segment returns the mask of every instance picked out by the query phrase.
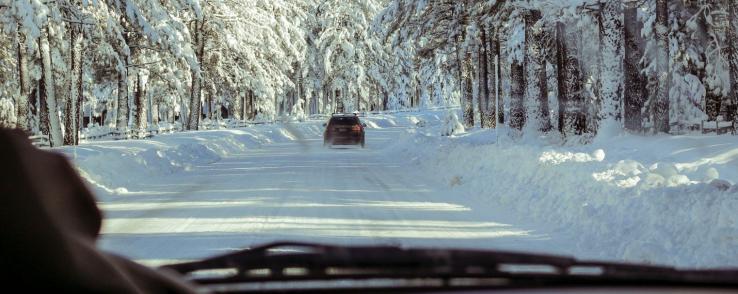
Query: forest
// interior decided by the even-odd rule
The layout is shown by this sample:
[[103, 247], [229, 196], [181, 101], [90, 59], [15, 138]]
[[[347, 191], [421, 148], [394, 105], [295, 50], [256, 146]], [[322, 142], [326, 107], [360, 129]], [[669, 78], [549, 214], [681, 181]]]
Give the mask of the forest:
[[735, 132], [738, 67], [736, 2], [731, 0], [97, 0], [0, 0], [0, 126], [25, 130], [29, 135], [46, 136], [51, 146], [77, 145], [84, 129], [107, 127], [134, 137], [166, 123], [180, 130], [198, 130], [209, 120], [271, 121], [283, 117], [302, 119], [315, 114], [451, 107], [460, 109], [461, 123], [467, 128], [509, 127], [511, 136], [549, 134], [586, 142], [596, 134], [641, 133]]

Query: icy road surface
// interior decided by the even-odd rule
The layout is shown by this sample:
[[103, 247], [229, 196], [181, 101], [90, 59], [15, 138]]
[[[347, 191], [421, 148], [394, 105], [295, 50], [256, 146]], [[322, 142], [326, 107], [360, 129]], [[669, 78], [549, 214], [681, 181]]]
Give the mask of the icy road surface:
[[404, 158], [383, 147], [399, 137], [404, 128], [367, 129], [367, 148], [322, 148], [322, 138], [310, 135], [306, 140], [266, 144], [261, 147], [229, 155], [214, 163], [194, 166], [190, 170], [151, 179], [128, 188], [130, 193], [113, 197], [103, 197], [100, 206], [105, 215], [101, 247], [151, 265], [203, 258], [267, 242], [284, 240], [307, 241], [341, 244], [393, 244], [397, 245], [511, 249], [528, 251], [573, 253], [574, 247], [566, 245], [566, 239], [528, 226], [512, 223], [508, 212], [487, 207], [476, 209], [448, 190], [451, 183], [435, 183]]

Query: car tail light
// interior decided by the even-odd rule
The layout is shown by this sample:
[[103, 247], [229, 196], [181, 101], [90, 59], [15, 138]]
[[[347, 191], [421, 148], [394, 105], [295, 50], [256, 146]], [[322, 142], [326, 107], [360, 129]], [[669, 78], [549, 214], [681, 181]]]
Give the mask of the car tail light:
[[355, 125], [352, 127], [352, 131], [359, 132], [362, 130], [362, 129], [361, 125]]

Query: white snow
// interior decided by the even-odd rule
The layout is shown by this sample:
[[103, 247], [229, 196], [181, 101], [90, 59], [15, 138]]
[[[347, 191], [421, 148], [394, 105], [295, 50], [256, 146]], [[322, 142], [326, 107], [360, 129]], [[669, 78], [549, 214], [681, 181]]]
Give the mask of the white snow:
[[425, 172], [418, 177], [432, 178], [449, 184], [450, 193], [464, 199], [463, 203], [479, 211], [489, 207], [502, 207], [512, 210], [518, 220], [553, 225], [554, 231], [576, 236], [568, 242], [569, 248], [551, 249], [586, 258], [643, 262], [689, 267], [735, 267], [738, 261], [738, 185], [738, 139], [734, 136], [678, 136], [646, 137], [625, 135], [608, 138], [587, 146], [563, 147], [537, 142], [511, 142], [503, 136], [499, 144], [494, 145], [494, 131], [476, 131], [449, 138], [434, 136], [434, 132], [410, 132], [402, 145], [421, 148], [399, 147], [399, 151], [414, 158], [415, 170]]
[[15, 126], [17, 119], [16, 114], [16, 110], [12, 99], [4, 98], [0, 98], [0, 127], [8, 128], [14, 126]]
[[441, 137], [448, 124], [446, 110], [372, 115], [361, 119], [367, 124], [367, 149], [351, 148], [321, 149], [322, 121], [160, 135], [148, 140], [94, 142], [58, 149], [69, 155], [97, 190], [105, 216], [102, 247], [152, 265], [201, 258], [270, 241], [291, 240], [351, 244], [401, 244], [405, 246], [487, 248], [562, 254], [591, 259], [621, 260], [691, 267], [735, 266], [738, 262], [738, 169], [738, 141], [735, 136], [667, 136], [647, 137], [624, 135], [599, 139], [589, 146], [560, 146], [536, 138], [514, 143], [501, 131], [472, 129]]
[[[231, 154], [258, 148], [264, 144], [294, 140], [294, 127], [283, 124], [278, 127], [264, 125], [241, 129], [230, 129], [203, 131], [195, 133], [189, 132], [160, 135], [148, 140], [102, 141], [87, 143], [75, 148], [70, 146], [59, 149], [74, 161], [82, 175], [95, 186], [105, 191], [120, 194], [130, 193], [128, 186], [184, 171], [191, 170], [194, 166], [214, 163]], [[314, 136], [322, 132], [317, 122], [297, 126], [299, 132]]]

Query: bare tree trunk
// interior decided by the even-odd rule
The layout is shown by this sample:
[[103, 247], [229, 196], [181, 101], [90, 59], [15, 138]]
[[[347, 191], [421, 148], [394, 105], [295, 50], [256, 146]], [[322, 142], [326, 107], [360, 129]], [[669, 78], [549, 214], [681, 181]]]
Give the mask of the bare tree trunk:
[[[235, 92], [236, 97], [234, 97], [234, 102], [232, 106], [232, 109], [229, 109], [229, 118], [233, 118], [238, 120], [242, 120], [243, 106], [242, 101], [243, 103], [243, 100], [240, 92]], [[237, 85], [238, 89], [239, 88], [241, 87]]]
[[[221, 103], [219, 99], [215, 99], [215, 113], [214, 113], [216, 120], [218, 122], [218, 126], [222, 118], [222, 107]], [[216, 95], [216, 93], [214, 89], [212, 90], [212, 95]]]
[[213, 120], [213, 103], [212, 94], [209, 90], [207, 91], [206, 91], [208, 95], [207, 96], [205, 99], [206, 100], [205, 102], [207, 106], [208, 110], [207, 108], [206, 116], [208, 120]]
[[[45, 75], [42, 74], [38, 82], [37, 88], [38, 98], [38, 109], [39, 131], [43, 136], [48, 136], [50, 131], [49, 124], [49, 120], [48, 109], [46, 105], [47, 96], [46, 89], [46, 84]], [[42, 71], [43, 69], [43, 62], [42, 64]], [[39, 39], [39, 44], [41, 43]]]
[[[124, 68], [118, 72], [118, 91], [117, 108], [116, 127], [118, 131], [123, 132], [127, 131], [128, 127], [128, 117], [129, 113], [128, 100], [128, 86], [127, 61], [124, 61]], [[127, 58], [123, 56], [124, 60]]]
[[151, 122], [154, 127], [158, 127], [159, 126], [160, 116], [160, 112], [159, 114], [160, 108], [160, 102], [157, 100], [153, 101], [152, 100], [151, 118]]
[[642, 24], [638, 21], [636, 4], [628, 4], [624, 11], [624, 24], [623, 29], [625, 42], [624, 65], [624, 93], [623, 97], [624, 101], [623, 105], [624, 125], [627, 130], [637, 132], [642, 130], [642, 110], [646, 95], [646, 81], [641, 69], [640, 62], [643, 57], [643, 41], [641, 35]]
[[488, 99], [487, 118], [486, 120], [488, 128], [496, 128], [497, 122], [497, 109], [498, 107], [497, 102], [499, 99], [499, 91], [500, 83], [499, 85], [498, 61], [499, 55], [495, 52], [495, 48], [497, 41], [496, 35], [489, 39], [489, 49], [490, 51], [488, 56], [490, 67], [494, 74], [494, 82], [492, 86], [492, 94]]
[[208, 111], [208, 116], [211, 121], [211, 124], [213, 124], [219, 119], [218, 114], [219, 111], [218, 104], [217, 100], [215, 96], [215, 89], [211, 86], [207, 87], [205, 91], [205, 95], [207, 95]]
[[17, 128], [22, 130], [30, 134], [31, 132], [31, 127], [29, 113], [29, 92], [30, 80], [27, 67], [27, 53], [24, 44], [19, 39], [17, 46], [18, 72], [19, 74], [19, 96], [16, 104], [17, 112]]
[[250, 114], [249, 95], [249, 91], [248, 90], [244, 92], [243, 103], [243, 112], [242, 119], [245, 121], [250, 119]]
[[166, 112], [167, 117], [167, 121], [173, 124], [175, 124], [177, 121], [177, 115], [175, 111], [171, 108], [169, 106]]
[[482, 87], [483, 87], [482, 82], [483, 79], [482, 74], [482, 63], [481, 63], [483, 51], [481, 44], [477, 44], [475, 47], [475, 52], [474, 57], [476, 57], [476, 68], [475, 66], [476, 71], [475, 80], [476, 78], [477, 89], [475, 97], [476, 105], [477, 109], [476, 110], [479, 115], [480, 128], [484, 128], [483, 127], [484, 100], [482, 93], [483, 92]]
[[536, 25], [541, 20], [542, 16], [540, 10], [532, 10], [529, 21], [531, 26], [537, 26], [535, 30], [531, 30], [531, 44], [535, 47], [531, 50], [533, 55], [531, 60], [534, 66], [534, 71], [529, 74], [535, 77], [532, 81], [528, 81], [528, 83], [537, 83], [536, 87], [537, 97], [531, 97], [537, 100], [534, 104], [538, 108], [534, 111], [537, 124], [537, 129], [542, 132], [549, 132], [552, 128], [550, 114], [548, 91], [547, 59], [548, 51], [546, 44], [547, 35], [550, 31], [543, 25]]
[[70, 76], [69, 91], [66, 106], [64, 120], [65, 129], [64, 140], [64, 145], [75, 145], [78, 141], [77, 137], [79, 128], [79, 112], [80, 86], [81, 81], [76, 74], [81, 70], [81, 64], [82, 60], [81, 55], [82, 37], [82, 31], [80, 27], [71, 26], [69, 30], [71, 35], [70, 41], [71, 53], [71, 63], [72, 75]]
[[[526, 81], [526, 75], [524, 62], [526, 61], [525, 58], [513, 58], [510, 68], [510, 81], [511, 85], [510, 108], [510, 121], [509, 126], [513, 129], [521, 131], [526, 123], [525, 103]], [[527, 55], [527, 45], [525, 40], [522, 40], [523, 44], [522, 48], [517, 50], [521, 50], [523, 56]], [[525, 20], [515, 20], [520, 21], [525, 25]]]
[[[129, 106], [128, 79], [129, 52], [124, 51], [118, 40], [113, 40], [114, 44], [116, 44], [116, 50], [120, 59], [122, 60], [122, 67], [118, 72], [118, 92], [116, 120], [116, 128], [119, 132], [124, 133], [128, 132], [129, 118], [130, 113]], [[120, 17], [119, 22], [124, 29], [128, 26], [123, 12], [127, 10], [127, 5], [124, 1], [120, 9]], [[127, 34], [123, 34], [125, 44], [129, 44], [129, 39]]]
[[539, 100], [538, 119], [539, 123], [540, 131], [545, 132], [551, 131], [552, 127], [550, 115], [548, 79], [547, 70], [547, 62], [545, 57], [541, 56], [540, 63], [540, 67], [538, 73], [538, 78], [540, 93]]
[[[77, 93], [78, 97], [76, 100], [77, 104], [76, 109], [76, 114], [77, 119], [75, 135], [75, 140], [74, 144], [79, 146], [80, 140], [79, 131], [82, 128], [84, 111], [83, 107], [84, 97], [83, 73], [84, 69], [84, 59], [83, 55], [84, 47], [84, 32], [80, 27], [80, 34], [77, 46], [77, 56], [78, 64], [77, 71], [73, 74], [75, 74], [76, 82], [78, 88]], [[90, 123], [92, 120], [92, 108], [90, 108]]]
[[197, 58], [201, 68], [201, 72], [192, 71], [191, 99], [190, 102], [190, 115], [187, 126], [187, 130], [197, 130], [199, 127], [199, 123], [201, 115], [201, 103], [202, 73], [204, 65], [203, 63], [204, 47], [204, 36], [203, 34], [204, 20], [196, 20], [194, 23], [195, 35], [194, 39]]
[[254, 95], [253, 90], [248, 90], [248, 94], [249, 108], [249, 119], [255, 119], [257, 114], [257, 111], [255, 107], [254, 99]]
[[465, 66], [462, 60], [461, 55], [461, 37], [457, 37], [455, 46], [456, 48], [456, 66], [458, 78], [459, 85], [459, 89], [461, 94], [460, 101], [459, 101], [462, 108], [463, 114], [462, 116], [466, 115], [466, 96], [467, 92], [465, 89]]
[[493, 116], [489, 116], [490, 110], [489, 79], [489, 62], [488, 57], [489, 57], [487, 32], [485, 26], [480, 24], [481, 42], [479, 51], [480, 57], [480, 79], [479, 83], [480, 87], [479, 110], [480, 114], [480, 124], [481, 128], [490, 128], [492, 124], [489, 119], [494, 120]]
[[464, 93], [463, 116], [463, 120], [465, 128], [470, 128], [474, 126], [474, 120], [473, 97], [473, 71], [472, 56], [471, 52], [467, 52], [464, 62]]
[[[692, 1], [684, 4], [686, 9], [694, 9], [695, 13], [697, 13], [695, 24], [696, 25], [695, 29], [700, 36], [715, 36], [716, 38], [720, 38], [719, 36], [724, 34], [718, 19], [708, 20], [708, 16], [703, 13], [698, 13], [702, 9], [704, 1], [697, 4], [698, 1]], [[703, 82], [706, 91], [704, 99], [704, 111], [707, 116], [708, 120], [716, 120], [720, 113], [721, 108], [722, 96], [713, 84], [709, 82]], [[694, 74], [702, 81], [706, 81], [710, 78], [706, 68], [694, 67], [690, 72]], [[699, 53], [702, 60], [709, 60], [708, 53], [703, 51]], [[721, 5], [717, 0], [713, 0], [706, 3]], [[721, 43], [718, 47], [723, 47]]]
[[658, 86], [656, 96], [654, 97], [655, 101], [651, 105], [651, 114], [653, 118], [653, 130], [657, 133], [668, 133], [670, 129], [669, 116], [669, 55], [668, 32], [669, 28], [668, 21], [668, 0], [656, 0], [656, 35], [658, 47], [656, 57], [656, 61], [658, 77]]
[[327, 109], [328, 101], [328, 95], [329, 95], [328, 91], [328, 87], [326, 85], [322, 85], [321, 87], [320, 94], [320, 105], [318, 105], [318, 111], [321, 113], [325, 113]]
[[302, 64], [298, 63], [295, 77], [296, 81], [296, 103], [301, 105], [300, 106], [304, 116], [308, 116], [310, 113], [308, 102], [305, 94], [304, 93], [302, 71]]
[[342, 94], [341, 90], [337, 89], [331, 92], [333, 92], [333, 111], [342, 113], [345, 111], [344, 106], [342, 102]]
[[601, 93], [602, 105], [599, 116], [604, 120], [604, 126], [609, 127], [621, 127], [622, 123], [622, 115], [623, 109], [622, 105], [623, 85], [623, 54], [624, 46], [623, 23], [624, 19], [623, 8], [623, 4], [621, 0], [608, 0], [603, 3], [602, 9], [598, 16], [600, 30], [601, 66], [602, 86]]
[[734, 0], [727, 0], [728, 18], [727, 40], [728, 44], [727, 48], [728, 54], [730, 81], [730, 90], [729, 94], [730, 98], [728, 100], [731, 105], [730, 106], [729, 116], [727, 119], [735, 121], [738, 116], [738, 54], [737, 49], [738, 37], [736, 33], [736, 16], [738, 12], [736, 10], [736, 4]]
[[522, 62], [515, 60], [511, 65], [511, 81], [510, 122], [510, 127], [517, 130], [521, 130], [525, 124], [525, 108], [524, 104], [525, 88], [525, 71]]
[[566, 115], [566, 107], [568, 103], [568, 95], [566, 91], [566, 69], [567, 61], [566, 42], [564, 34], [565, 30], [563, 23], [557, 23], [556, 30], [557, 71], [557, 77], [558, 107], [559, 105], [558, 114], [558, 129], [562, 136], [566, 136], [568, 132], [567, 129], [567, 122], [565, 121]]
[[359, 91], [358, 95], [357, 93], [356, 110], [360, 112], [361, 110], [361, 102], [362, 98], [361, 96], [361, 92]]
[[586, 124], [583, 106], [582, 85], [580, 67], [577, 57], [576, 49], [567, 45], [568, 36], [563, 23], [557, 23], [557, 54], [559, 106], [559, 130], [565, 137], [572, 134], [577, 135], [583, 134], [586, 128]]
[[40, 112], [39, 101], [39, 81], [29, 81], [32, 83], [29, 96], [29, 103], [30, 113], [29, 120], [30, 128], [32, 132], [38, 132], [40, 124]]
[[541, 83], [540, 78], [540, 67], [546, 65], [541, 63], [543, 54], [541, 45], [538, 41], [540, 34], [534, 31], [534, 27], [542, 17], [541, 12], [537, 10], [529, 10], [525, 16], [525, 46], [523, 64], [525, 76], [525, 90], [524, 94], [525, 122], [528, 130], [533, 130], [538, 131], [543, 129], [540, 117], [543, 115], [540, 113], [542, 100], [541, 98], [542, 92], [540, 87]]
[[241, 119], [245, 121], [248, 120], [247, 103], [247, 99], [248, 95], [245, 91], [241, 99], [242, 100], [241, 113]]
[[144, 100], [145, 96], [145, 86], [143, 82], [143, 76], [142, 69], [139, 69], [136, 74], [136, 91], [135, 95], [136, 113], [136, 129], [140, 136], [146, 130], [147, 124], [147, 113], [146, 104]]
[[42, 59], [42, 66], [45, 91], [45, 105], [48, 117], [48, 130], [51, 147], [55, 147], [62, 146], [63, 140], [60, 121], [58, 113], [54, 80], [52, 71], [51, 54], [48, 39], [48, 30], [41, 38], [40, 48]]
[[387, 91], [383, 91], [383, 95], [382, 108], [383, 111], [386, 111], [388, 106], [389, 100], [389, 95]]
[[220, 118], [219, 114], [220, 112], [219, 102], [217, 101], [215, 89], [211, 87], [208, 90], [209, 100], [211, 104], [210, 108], [210, 112], [211, 120], [219, 120]]
[[[64, 145], [74, 145], [74, 133], [75, 116], [73, 115], [75, 112], [77, 95], [75, 95], [76, 89], [74, 86], [75, 78], [73, 77], [68, 77], [69, 81], [68, 86], [65, 106], [63, 118], [64, 130], [65, 130], [63, 139]], [[70, 35], [69, 41], [71, 50], [69, 52], [71, 56], [68, 61], [71, 66], [73, 73], [76, 66], [77, 61], [74, 56], [74, 49], [77, 32], [76, 28], [71, 25], [68, 31]]]
[[491, 56], [495, 56], [496, 60], [495, 61], [495, 95], [496, 105], [490, 108], [490, 117], [495, 118], [493, 117], [497, 116], [497, 121], [489, 126], [493, 128], [496, 127], [496, 124], [504, 124], [504, 105], [501, 92], [502, 82], [501, 84], [502, 78], [501, 66], [500, 64], [502, 59], [501, 55], [499, 35], [497, 30], [495, 29], [493, 38], [491, 38], [491, 43], [490, 47], [492, 51]]
[[320, 104], [318, 107], [320, 113], [326, 113], [327, 111], [329, 100], [328, 102], [329, 97], [329, 93], [327, 87], [328, 86], [322, 85], [321, 88], [320, 93], [321, 93], [319, 98], [320, 100]]
[[319, 100], [320, 96], [316, 90], [315, 89], [311, 89], [310, 104], [310, 114], [316, 114], [320, 112], [319, 105]]

